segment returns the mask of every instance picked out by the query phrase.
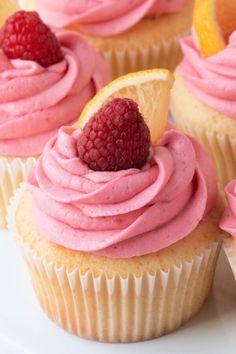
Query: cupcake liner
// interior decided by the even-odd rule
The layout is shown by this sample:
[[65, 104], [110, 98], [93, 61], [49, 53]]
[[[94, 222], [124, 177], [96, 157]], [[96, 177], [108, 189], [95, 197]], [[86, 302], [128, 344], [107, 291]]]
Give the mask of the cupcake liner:
[[16, 11], [20, 9], [17, 0], [0, 0], [0, 10], [1, 8], [0, 15], [0, 26], [2, 26], [7, 18]]
[[222, 191], [225, 185], [231, 180], [236, 178], [236, 137], [231, 137], [227, 135], [219, 134], [212, 131], [207, 130], [203, 128], [194, 126], [187, 122], [179, 121], [175, 117], [173, 118], [175, 126], [184, 132], [192, 136], [198, 140], [204, 146], [211, 156], [215, 166], [220, 190]]
[[9, 159], [2, 157], [0, 160], [0, 228], [6, 227], [6, 217], [8, 204], [10, 199], [13, 195], [14, 190], [19, 187], [22, 181], [26, 180], [28, 174], [30, 170], [36, 163], [36, 159], [31, 157], [24, 159], [17, 158], [13, 159]]
[[236, 281], [236, 253], [234, 245], [234, 241], [232, 237], [228, 236], [229, 237], [225, 236], [223, 240], [223, 248], [228, 260], [232, 270], [235, 279]]
[[[137, 71], [142, 70], [156, 68], [160, 67], [169, 69], [173, 71], [181, 60], [182, 54], [179, 43], [179, 37], [175, 37], [157, 44], [150, 45], [149, 47], [138, 47], [134, 49], [128, 48], [121, 50], [117, 50], [113, 48], [109, 50], [103, 50], [97, 47], [97, 49], [103, 57], [109, 68], [112, 78], [115, 78], [128, 73]], [[92, 43], [96, 48], [96, 44], [92, 42]]]
[[[28, 248], [26, 244], [19, 242], [23, 257], [26, 262], [35, 292], [42, 308], [49, 318], [64, 329], [74, 334], [84, 338], [105, 342], [135, 342], [158, 337], [177, 328], [197, 313], [207, 296], [211, 288], [216, 263], [219, 251], [219, 243], [215, 242], [208, 248], [188, 261], [184, 259], [180, 266], [171, 266], [166, 272], [159, 268], [152, 274], [145, 272], [138, 275], [130, 274], [126, 277], [121, 277], [118, 272], [109, 278], [105, 272], [97, 270], [96, 275], [90, 270], [83, 274], [75, 264], [74, 269], [69, 269], [65, 266], [59, 266], [44, 257], [40, 256], [33, 250]], [[12, 234], [19, 240], [15, 223], [15, 214], [19, 199], [24, 189], [24, 185], [15, 194], [10, 206], [8, 216], [9, 228]]]

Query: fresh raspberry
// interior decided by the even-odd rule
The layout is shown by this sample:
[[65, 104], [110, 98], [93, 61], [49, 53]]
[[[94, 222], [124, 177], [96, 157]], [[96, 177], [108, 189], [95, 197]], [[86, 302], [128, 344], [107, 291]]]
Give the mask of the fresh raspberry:
[[1, 31], [1, 36], [0, 45], [8, 58], [13, 59], [33, 60], [34, 61], [45, 67], [58, 63], [63, 59], [63, 56], [60, 45], [55, 35], [51, 31], [49, 27], [44, 24], [36, 12], [19, 11], [10, 17], [9, 17]]
[[77, 146], [80, 159], [86, 163], [92, 170], [99, 171], [115, 171], [132, 168], [141, 168], [148, 158], [150, 145], [150, 132], [140, 112], [136, 103], [132, 100], [127, 98], [123, 99], [116, 98], [111, 101], [94, 115], [85, 126], [78, 140]]

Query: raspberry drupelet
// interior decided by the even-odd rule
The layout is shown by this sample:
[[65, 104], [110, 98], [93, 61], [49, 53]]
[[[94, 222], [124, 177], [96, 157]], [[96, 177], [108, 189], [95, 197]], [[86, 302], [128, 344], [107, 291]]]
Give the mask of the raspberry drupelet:
[[133, 100], [126, 98], [124, 99], [116, 98], [100, 109], [89, 121], [85, 126], [78, 140], [77, 146], [80, 159], [88, 165], [92, 170], [99, 171], [115, 171], [132, 168], [141, 168], [147, 160], [149, 154], [150, 144], [150, 131], [139, 111], [138, 106]]

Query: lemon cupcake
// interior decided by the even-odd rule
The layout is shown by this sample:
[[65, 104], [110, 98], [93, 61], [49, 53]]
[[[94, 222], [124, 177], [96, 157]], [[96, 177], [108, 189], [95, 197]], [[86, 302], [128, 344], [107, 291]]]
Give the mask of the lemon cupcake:
[[[2, 30], [0, 50], [0, 227], [5, 227], [6, 210], [9, 199], [20, 182], [25, 179], [35, 160], [41, 153], [46, 143], [57, 132], [58, 128], [66, 124], [73, 124], [77, 119], [83, 107], [104, 84], [108, 82], [108, 72], [103, 61], [94, 49], [89, 46], [78, 34], [70, 32], [58, 32], [56, 36], [41, 21], [37, 13], [20, 11], [9, 18]], [[21, 34], [22, 30], [30, 42], [26, 43], [25, 38]], [[26, 22], [37, 24], [30, 27]], [[41, 33], [38, 33], [36, 28], [41, 28]], [[43, 42], [42, 37], [48, 40]]]
[[83, 34], [88, 42], [98, 49], [108, 64], [113, 78], [134, 71], [160, 67], [164, 67], [173, 70], [181, 58], [181, 51], [179, 45], [179, 38], [187, 34], [191, 26], [192, 16], [193, 0], [151, 0], [117, 1], [113, 0], [107, 1], [75, 1], [32, 0], [28, 1], [21, 1], [23, 7], [36, 8], [39, 12], [44, 20], [51, 26], [59, 28], [66, 28], [78, 31]]
[[235, 278], [236, 280], [236, 245], [235, 241], [236, 233], [236, 180], [231, 180], [233, 181], [229, 182], [225, 188], [225, 194], [227, 202], [227, 206], [223, 216], [220, 222], [220, 226], [222, 230], [224, 230], [226, 234], [224, 238], [224, 242], [223, 244], [226, 255], [228, 259]]
[[[218, 225], [221, 208], [216, 202], [217, 196], [216, 180], [209, 157], [197, 142], [170, 127], [166, 129], [169, 93], [172, 82], [172, 75], [165, 71], [154, 70], [134, 74], [119, 79], [100, 91], [83, 111], [80, 124], [87, 122], [83, 128], [61, 128], [57, 136], [49, 142], [31, 175], [26, 186], [22, 186], [13, 199], [9, 211], [9, 229], [17, 238], [29, 271], [34, 289], [41, 305], [48, 317], [67, 331], [85, 338], [108, 342], [134, 342], [158, 337], [177, 328], [199, 311], [211, 288], [220, 242]], [[143, 116], [147, 119], [152, 134], [144, 121]]]
[[209, 8], [211, 3], [213, 7], [214, 0], [204, 1], [196, 1], [194, 13], [194, 26], [192, 36], [183, 39], [181, 43], [184, 55], [184, 59], [175, 72], [176, 80], [172, 91], [171, 112], [176, 126], [182, 130], [198, 139], [205, 147], [211, 155], [216, 167], [218, 181], [221, 188], [229, 181], [236, 177], [236, 71], [235, 65], [236, 51], [236, 2], [228, 1], [219, 2], [217, 11], [217, 15], [219, 15], [218, 22], [223, 23], [220, 14], [226, 16], [225, 12], [228, 10], [227, 19], [232, 26], [231, 30], [225, 30], [223, 25], [220, 33], [216, 22], [213, 26], [214, 10]]

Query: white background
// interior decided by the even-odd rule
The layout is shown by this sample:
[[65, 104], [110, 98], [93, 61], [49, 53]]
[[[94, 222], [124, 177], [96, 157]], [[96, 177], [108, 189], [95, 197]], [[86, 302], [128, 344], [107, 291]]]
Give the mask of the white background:
[[132, 354], [211, 354], [236, 354], [236, 285], [227, 261], [222, 253], [218, 265], [215, 282], [211, 295], [198, 315], [177, 331], [155, 340], [132, 344], [104, 344], [83, 340], [66, 333], [51, 322], [42, 312], [36, 300], [24, 265], [19, 255], [15, 241], [7, 232], [0, 231], [0, 354], [107, 354], [127, 353]]

